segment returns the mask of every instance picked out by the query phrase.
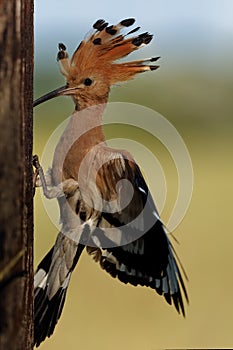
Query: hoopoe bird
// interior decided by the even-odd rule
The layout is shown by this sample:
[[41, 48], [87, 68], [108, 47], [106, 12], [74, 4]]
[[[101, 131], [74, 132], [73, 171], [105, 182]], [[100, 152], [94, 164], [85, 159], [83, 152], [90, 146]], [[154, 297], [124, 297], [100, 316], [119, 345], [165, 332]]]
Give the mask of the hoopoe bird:
[[101, 123], [103, 112], [107, 102], [111, 86], [119, 82], [126, 82], [139, 73], [155, 70], [159, 67], [155, 63], [159, 57], [123, 62], [118, 60], [150, 43], [152, 35], [147, 32], [137, 35], [133, 34], [141, 28], [135, 28], [123, 35], [122, 30], [134, 24], [135, 20], [129, 17], [116, 25], [110, 25], [101, 19], [95, 22], [92, 33], [79, 44], [70, 61], [64, 44], [59, 44], [58, 60], [61, 72], [66, 77], [66, 85], [43, 96], [34, 102], [34, 106], [58, 96], [72, 96], [75, 106], [75, 110], [56, 147], [48, 181], [36, 155], [34, 157], [35, 179], [41, 183], [45, 196], [49, 198], [57, 198], [60, 208], [61, 228], [54, 245], [38, 266], [34, 280], [35, 294], [34, 341], [36, 346], [52, 335], [62, 311], [70, 278], [84, 248], [102, 268], [112, 276], [127, 284], [146, 286], [151, 288], [164, 297], [168, 304], [173, 304], [178, 312], [185, 315], [184, 300], [189, 301], [184, 281], [185, 273], [170, 241], [140, 169], [129, 152], [108, 147]]

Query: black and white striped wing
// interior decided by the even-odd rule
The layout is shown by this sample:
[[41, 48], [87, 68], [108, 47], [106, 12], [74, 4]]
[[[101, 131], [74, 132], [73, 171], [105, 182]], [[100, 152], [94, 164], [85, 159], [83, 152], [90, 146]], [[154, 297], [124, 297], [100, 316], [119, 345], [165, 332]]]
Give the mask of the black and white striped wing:
[[[124, 208], [116, 212], [103, 211], [101, 219], [99, 222], [99, 227], [108, 237], [108, 227], [116, 228], [116, 232], [120, 233], [120, 240], [121, 244], [103, 247], [105, 249], [91, 248], [87, 250], [92, 254], [95, 260], [100, 262], [101, 266], [114, 277], [117, 277], [120, 281], [134, 285], [140, 285], [149, 287], [155, 290], [166, 299], [169, 304], [173, 303], [178, 312], [185, 314], [183, 298], [188, 302], [188, 297], [184, 282], [183, 276], [186, 276], [161, 221], [150, 193], [140, 170], [137, 165], [122, 154], [114, 155], [113, 160], [105, 163], [101, 170], [100, 176], [101, 180], [108, 179], [101, 186], [102, 196], [106, 190], [108, 194], [116, 192], [117, 182], [121, 179], [125, 179], [129, 180], [133, 187], [134, 192], [130, 203]], [[118, 203], [121, 203], [121, 196], [124, 196], [128, 189], [123, 187], [126, 182], [123, 182], [117, 192], [118, 198]]]

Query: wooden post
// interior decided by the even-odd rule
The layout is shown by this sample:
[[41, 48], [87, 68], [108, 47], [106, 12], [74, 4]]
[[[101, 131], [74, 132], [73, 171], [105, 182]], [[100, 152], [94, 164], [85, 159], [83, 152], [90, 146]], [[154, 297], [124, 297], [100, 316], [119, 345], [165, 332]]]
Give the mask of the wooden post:
[[32, 192], [32, 169], [31, 165], [32, 149], [32, 117], [33, 67], [33, 0], [0, 0], [0, 7], [0, 350], [28, 350], [33, 348], [33, 215]]

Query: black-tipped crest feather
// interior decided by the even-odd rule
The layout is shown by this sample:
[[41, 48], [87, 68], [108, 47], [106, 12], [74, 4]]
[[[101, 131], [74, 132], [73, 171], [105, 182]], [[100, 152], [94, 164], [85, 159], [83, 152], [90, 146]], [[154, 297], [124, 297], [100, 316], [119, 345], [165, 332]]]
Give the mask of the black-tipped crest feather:
[[[62, 61], [69, 56], [66, 53], [64, 44], [60, 44], [59, 49], [58, 58], [60, 62], [62, 72], [67, 78], [68, 83], [75, 81], [77, 76], [82, 76], [84, 71], [88, 73], [89, 69], [94, 75], [94, 69], [99, 74], [101, 74], [107, 78], [111, 85], [121, 81], [126, 81], [133, 78], [138, 73], [144, 72], [148, 70], [154, 70], [158, 68], [158, 66], [146, 64], [146, 63], [143, 64], [139, 61], [134, 61], [134, 65], [129, 62], [127, 64], [118, 62], [118, 60], [128, 55], [135, 50], [139, 49], [143, 46], [149, 44], [153, 37], [153, 35], [147, 32], [142, 33], [136, 36], [129, 37], [141, 28], [140, 27], [136, 27], [124, 35], [120, 32], [125, 28], [129, 27], [134, 24], [135, 20], [134, 18], [129, 18], [121, 21], [115, 25], [109, 25], [105, 20], [101, 19], [97, 20], [92, 27], [96, 30], [87, 39], [83, 40], [81, 44], [73, 55], [69, 66], [66, 60]], [[156, 59], [151, 59], [152, 63]]]

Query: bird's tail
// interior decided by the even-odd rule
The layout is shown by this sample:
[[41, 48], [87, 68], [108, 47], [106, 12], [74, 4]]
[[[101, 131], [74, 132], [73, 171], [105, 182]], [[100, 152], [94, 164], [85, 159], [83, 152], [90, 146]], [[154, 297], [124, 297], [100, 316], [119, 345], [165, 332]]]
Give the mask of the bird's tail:
[[[37, 347], [46, 337], [50, 337], [53, 333], [56, 325], [61, 315], [65, 299], [68, 286], [71, 276], [73, 270], [78, 261], [84, 247], [83, 245], [78, 245], [74, 256], [72, 265], [66, 272], [66, 276], [61, 279], [62, 270], [61, 269], [63, 264], [59, 260], [61, 256], [58, 257], [56, 246], [56, 244], [47, 254], [41, 262], [38, 267], [34, 277], [34, 343]], [[56, 290], [52, 287], [53, 291], [51, 293], [51, 287], [55, 284], [57, 285]], [[57, 278], [60, 282], [60, 285], [56, 280]], [[65, 259], [64, 255], [62, 258]]]

